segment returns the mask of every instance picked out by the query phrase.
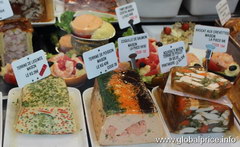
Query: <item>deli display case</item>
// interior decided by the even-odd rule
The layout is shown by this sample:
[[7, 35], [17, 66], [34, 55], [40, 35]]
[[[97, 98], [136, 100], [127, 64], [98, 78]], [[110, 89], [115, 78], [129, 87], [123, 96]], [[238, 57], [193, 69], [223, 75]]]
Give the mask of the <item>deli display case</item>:
[[[239, 40], [240, 24], [240, 3], [236, 0], [227, 0], [231, 14], [231, 18], [224, 26], [220, 25], [215, 6], [221, 0], [147, 0], [43, 0], [9, 0], [14, 16], [0, 22], [0, 92], [1, 108], [0, 120], [2, 136], [0, 140], [3, 147], [36, 147], [40, 146], [53, 147], [62, 147], [115, 146], [144, 147], [187, 146], [191, 145], [202, 146], [226, 146], [236, 147], [240, 145], [240, 115], [239, 104], [240, 50]], [[41, 80], [19, 87], [15, 74], [17, 74], [12, 63], [43, 49], [51, 75]], [[209, 59], [206, 58], [207, 54], [206, 50], [193, 47], [195, 27], [200, 25], [229, 29], [229, 38], [226, 52], [213, 52]], [[118, 38], [125, 37], [128, 42], [130, 37], [144, 33], [147, 37], [138, 38], [146, 40], [147, 57], [139, 58], [128, 55], [132, 62], [120, 62], [122, 45]], [[120, 29], [115, 8], [132, 3], [136, 4], [141, 22], [134, 25], [129, 22], [130, 26], [124, 29]], [[185, 56], [181, 57], [187, 62], [183, 67], [174, 67], [163, 73], [162, 58], [174, 55], [170, 60], [183, 60], [175, 56], [175, 51]], [[116, 66], [114, 70], [102, 70], [95, 78], [89, 79], [89, 68], [100, 68], [110, 63], [106, 56], [114, 51], [112, 59], [117, 63], [109, 65], [109, 69]], [[90, 57], [85, 58], [87, 53], [97, 48], [100, 53], [100, 47], [110, 44], [115, 46], [113, 50], [109, 50]], [[162, 57], [160, 51], [166, 47], [173, 48], [179, 41], [182, 46], [174, 50], [163, 52]], [[95, 60], [100, 66], [87, 65], [85, 60]], [[196, 142], [187, 140], [178, 141], [182, 139], [196, 139]], [[206, 139], [205, 142], [198, 142], [197, 139]], [[128, 45], [129, 49], [139, 42]], [[212, 142], [211, 138], [219, 141]], [[36, 72], [43, 72], [44, 68]], [[26, 70], [31, 71], [32, 66]], [[141, 54], [139, 50], [136, 54]]]

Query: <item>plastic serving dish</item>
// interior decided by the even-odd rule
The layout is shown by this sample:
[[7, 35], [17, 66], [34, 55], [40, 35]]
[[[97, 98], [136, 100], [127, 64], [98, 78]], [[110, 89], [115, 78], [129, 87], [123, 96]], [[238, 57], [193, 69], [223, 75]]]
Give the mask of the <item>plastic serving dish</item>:
[[[186, 9], [193, 15], [213, 15], [217, 14], [216, 7], [217, 3], [221, 1], [219, 0], [183, 0], [183, 4]], [[234, 12], [239, 1], [240, 0], [227, 0], [231, 14], [232, 13]]]
[[177, 15], [181, 5], [182, 1], [183, 0], [133, 0], [136, 2], [139, 14], [142, 17], [175, 17]]

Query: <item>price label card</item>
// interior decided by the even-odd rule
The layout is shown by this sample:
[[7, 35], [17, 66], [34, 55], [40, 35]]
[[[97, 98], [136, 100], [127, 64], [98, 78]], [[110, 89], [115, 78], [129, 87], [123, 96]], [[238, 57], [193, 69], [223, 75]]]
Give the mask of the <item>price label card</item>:
[[9, 0], [0, 0], [0, 20], [6, 19], [7, 18], [13, 16], [13, 12], [11, 6], [9, 2]]
[[83, 57], [86, 68], [87, 75], [88, 79], [91, 79], [100, 75], [106, 73], [115, 69], [118, 67], [118, 63], [115, 46], [114, 43], [110, 43], [105, 45], [94, 49], [83, 53]]
[[213, 27], [200, 25], [196, 25], [194, 31], [193, 42], [193, 46], [194, 48], [205, 49], [209, 49], [213, 51], [220, 52], [226, 52], [227, 50], [228, 43], [229, 37], [229, 29], [227, 28]]
[[120, 62], [126, 62], [132, 60], [129, 57], [130, 54], [134, 53], [138, 54], [137, 55], [136, 59], [144, 58], [149, 56], [149, 48], [148, 35], [147, 33], [144, 33], [140, 34], [131, 36], [118, 38], [118, 42], [119, 54]]
[[184, 43], [182, 40], [181, 42], [177, 42], [172, 44], [166, 45], [158, 48], [158, 52], [160, 64], [161, 73], [165, 73], [170, 71], [172, 67], [179, 66], [187, 66], [186, 49], [185, 51]]
[[133, 24], [137, 24], [140, 23], [140, 18], [138, 12], [137, 7], [135, 2], [130, 3], [125, 5], [120, 6], [115, 9], [118, 20], [119, 25], [121, 29], [127, 28], [127, 27], [131, 26], [129, 22], [131, 20], [133, 20]]
[[39, 51], [24, 57], [20, 59], [13, 62], [12, 63], [13, 72], [14, 72], [18, 85], [20, 88], [30, 83], [32, 83], [42, 79], [50, 75], [51, 73], [46, 57], [45, 52], [42, 50]]
[[227, 4], [227, 0], [221, 0], [216, 6], [217, 11], [221, 24], [223, 25], [231, 18], [231, 14], [228, 3]]

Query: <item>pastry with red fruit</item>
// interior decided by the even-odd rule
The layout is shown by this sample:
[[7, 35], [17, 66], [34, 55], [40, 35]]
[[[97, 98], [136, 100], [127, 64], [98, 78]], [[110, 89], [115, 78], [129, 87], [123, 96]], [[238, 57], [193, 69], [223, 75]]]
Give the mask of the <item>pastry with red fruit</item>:
[[17, 84], [17, 82], [14, 74], [13, 71], [11, 64], [6, 64], [6, 66], [2, 67], [1, 70], [0, 74], [3, 78], [5, 82], [9, 84], [14, 85], [16, 86]]
[[68, 86], [74, 86], [83, 83], [86, 79], [87, 77], [85, 69], [85, 66], [81, 57], [77, 57], [76, 55], [73, 55], [70, 57], [65, 54], [61, 53], [58, 54], [52, 57], [47, 61], [49, 61], [49, 65], [52, 73], [52, 75], [63, 78]]

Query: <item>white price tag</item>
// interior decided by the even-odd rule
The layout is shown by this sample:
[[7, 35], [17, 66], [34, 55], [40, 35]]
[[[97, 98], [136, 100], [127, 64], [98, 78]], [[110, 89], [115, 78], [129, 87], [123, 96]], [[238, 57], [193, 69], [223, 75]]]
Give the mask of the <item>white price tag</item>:
[[135, 2], [130, 3], [125, 5], [120, 6], [115, 9], [118, 20], [119, 25], [121, 29], [127, 28], [127, 27], [131, 26], [129, 22], [131, 20], [133, 20], [133, 25], [136, 24], [140, 23], [140, 18], [138, 12], [137, 7]]
[[184, 43], [182, 40], [181, 42], [177, 42], [172, 44], [166, 45], [158, 48], [158, 52], [160, 64], [161, 73], [165, 73], [170, 71], [172, 67], [179, 66], [187, 66], [186, 49], [185, 51]]
[[226, 52], [227, 50], [228, 43], [229, 37], [229, 29], [227, 28], [213, 27], [200, 25], [196, 25], [194, 31], [193, 42], [193, 46], [194, 48], [205, 49], [209, 49], [216, 52]]
[[0, 0], [0, 20], [6, 19], [7, 18], [13, 16], [13, 12], [11, 6], [9, 2], [9, 0]]
[[42, 79], [50, 75], [51, 73], [46, 57], [45, 52], [42, 50], [39, 51], [24, 57], [18, 60], [12, 62], [12, 66], [17, 82], [19, 87], [21, 88], [30, 83], [32, 83]]
[[138, 54], [137, 55], [136, 59], [145, 58], [149, 56], [149, 48], [148, 35], [147, 33], [144, 33], [140, 34], [131, 36], [118, 38], [118, 42], [119, 54], [120, 62], [126, 62], [132, 60], [129, 57], [130, 54], [134, 53]]
[[231, 18], [231, 14], [228, 3], [227, 4], [227, 0], [221, 0], [216, 6], [217, 11], [221, 24], [223, 25]]
[[118, 67], [118, 63], [115, 46], [114, 43], [110, 43], [105, 45], [94, 49], [83, 53], [83, 57], [86, 68], [87, 75], [88, 79], [91, 79], [100, 75], [106, 73], [115, 69]]

